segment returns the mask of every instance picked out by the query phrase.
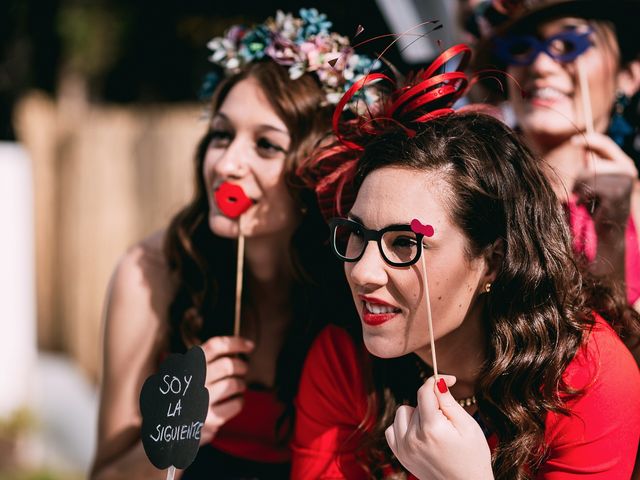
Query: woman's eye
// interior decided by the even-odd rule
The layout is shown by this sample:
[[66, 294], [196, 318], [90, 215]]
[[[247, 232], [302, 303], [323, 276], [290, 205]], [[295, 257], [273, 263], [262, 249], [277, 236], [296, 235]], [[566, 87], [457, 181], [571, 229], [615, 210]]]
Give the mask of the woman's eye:
[[411, 237], [396, 237], [393, 242], [393, 247], [398, 248], [412, 248], [416, 246], [417, 244], [416, 239]]
[[515, 56], [528, 55], [532, 50], [532, 46], [530, 42], [522, 41], [514, 41], [510, 46], [509, 51], [511, 55]]
[[285, 149], [274, 143], [273, 143], [265, 138], [261, 138], [256, 142], [257, 146], [260, 153], [266, 156], [274, 156], [280, 153], [286, 153]]
[[550, 48], [554, 53], [559, 54], [565, 54], [570, 53], [575, 49], [575, 45], [572, 41], [565, 39], [556, 39], [551, 43]]
[[209, 148], [225, 148], [229, 144], [232, 139], [232, 133], [227, 131], [221, 130], [213, 130], [209, 132]]
[[352, 233], [351, 234], [356, 237], [358, 238], [362, 238], [364, 235], [362, 229], [359, 227], [353, 227]]

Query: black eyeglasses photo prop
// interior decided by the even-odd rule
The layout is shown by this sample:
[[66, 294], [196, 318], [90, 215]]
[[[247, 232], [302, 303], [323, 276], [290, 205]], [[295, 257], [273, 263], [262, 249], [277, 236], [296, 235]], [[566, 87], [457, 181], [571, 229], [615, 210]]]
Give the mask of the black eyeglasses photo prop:
[[346, 218], [334, 218], [329, 221], [331, 247], [335, 255], [342, 260], [348, 262], [356, 262], [362, 257], [367, 246], [370, 241], [376, 241], [381, 255], [385, 262], [394, 267], [406, 267], [414, 264], [420, 259], [424, 234], [414, 232], [411, 225], [391, 225], [379, 230], [367, 229], [360, 223], [354, 220]]

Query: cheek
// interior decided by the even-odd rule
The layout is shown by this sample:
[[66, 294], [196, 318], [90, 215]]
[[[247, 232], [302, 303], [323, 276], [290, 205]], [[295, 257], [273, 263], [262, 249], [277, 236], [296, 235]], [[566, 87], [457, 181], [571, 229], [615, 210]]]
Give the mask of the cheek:
[[259, 185], [267, 192], [281, 192], [287, 190], [286, 183], [284, 176], [284, 160], [272, 160], [257, 164], [253, 170], [253, 173]]
[[[421, 271], [415, 268], [411, 273], [398, 278], [392, 279], [401, 296], [403, 302], [410, 311], [419, 311], [422, 309], [426, 309], [426, 303], [423, 292], [423, 275]], [[432, 281], [430, 277], [428, 281]]]
[[604, 57], [602, 53], [594, 51], [593, 54], [585, 59], [584, 67], [588, 73], [587, 74], [588, 82], [595, 116], [599, 115], [608, 115], [614, 98], [616, 85], [615, 80], [616, 73], [614, 64], [612, 58]]
[[202, 164], [202, 171], [205, 183], [210, 184], [215, 177], [215, 165], [220, 154], [218, 151], [212, 149], [208, 149], [205, 155], [204, 160]]
[[[506, 68], [507, 78], [510, 78], [519, 82], [524, 78], [524, 73], [526, 69], [526, 67], [520, 66], [509, 66]], [[511, 91], [511, 87], [509, 87], [510, 89]]]
[[507, 70], [507, 75], [505, 79], [505, 83], [502, 87], [507, 89], [508, 100], [516, 109], [520, 107], [524, 101], [522, 86], [525, 80], [525, 75], [526, 67], [509, 67]]
[[441, 275], [433, 275], [433, 279], [430, 278], [430, 296], [434, 321], [434, 325], [447, 329], [457, 327], [465, 318], [474, 301], [475, 292], [482, 273], [481, 264], [471, 264], [450, 262], [456, 267], [443, 270]]
[[356, 291], [356, 287], [355, 283], [352, 278], [351, 273], [353, 269], [354, 264], [349, 262], [344, 262], [344, 271], [345, 277], [353, 294], [355, 299]]

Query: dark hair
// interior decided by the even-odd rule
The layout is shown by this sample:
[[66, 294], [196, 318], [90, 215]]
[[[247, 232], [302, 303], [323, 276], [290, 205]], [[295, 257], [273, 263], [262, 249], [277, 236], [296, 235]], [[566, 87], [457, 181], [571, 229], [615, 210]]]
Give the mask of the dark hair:
[[[331, 107], [324, 104], [324, 94], [316, 78], [308, 73], [295, 80], [290, 79], [287, 69], [272, 61], [252, 62], [239, 73], [226, 79], [218, 86], [212, 101], [213, 113], [218, 110], [233, 87], [244, 79], [253, 79], [260, 85], [274, 110], [286, 125], [291, 138], [289, 153], [285, 161], [285, 177], [290, 193], [304, 214], [291, 239], [290, 250], [294, 284], [291, 294], [293, 321], [278, 358], [275, 383], [278, 396], [287, 406], [286, 417], [293, 414], [292, 400], [296, 392], [304, 358], [312, 340], [328, 318], [336, 319], [353, 308], [342, 279], [341, 266], [332, 258], [326, 245], [328, 229], [318, 209], [314, 192], [304, 188], [295, 175], [296, 169], [330, 128]], [[180, 352], [213, 336], [233, 334], [235, 258], [236, 240], [216, 237], [211, 231], [208, 222], [209, 206], [202, 166], [210, 139], [208, 131], [201, 141], [195, 157], [195, 183], [194, 196], [190, 203], [172, 219], [165, 240], [165, 255], [178, 282], [177, 292], [170, 306], [170, 351]], [[250, 302], [250, 296], [245, 294], [243, 311], [252, 313], [253, 321], [260, 321]]]
[[[476, 387], [479, 411], [500, 439], [493, 456], [493, 468], [496, 479], [527, 479], [544, 458], [543, 442], [545, 415], [550, 411], [568, 414], [560, 394], [579, 395], [563, 383], [562, 375], [583, 341], [584, 332], [594, 323], [593, 310], [615, 323], [620, 333], [637, 331], [637, 314], [630, 312], [623, 298], [614, 295], [600, 284], [585, 283], [579, 267], [572, 257], [569, 232], [562, 208], [546, 179], [541, 165], [513, 131], [496, 119], [480, 113], [457, 113], [429, 121], [410, 139], [403, 130], [382, 135], [366, 148], [356, 174], [357, 186], [373, 171], [388, 166], [436, 172], [449, 187], [448, 206], [450, 218], [467, 236], [469, 257], [477, 257], [498, 240], [504, 243], [504, 258], [483, 310], [488, 350]], [[393, 462], [384, 440], [384, 430], [392, 421], [397, 405], [416, 401], [416, 392], [421, 383], [414, 355], [390, 360], [372, 359], [371, 398], [368, 415], [375, 426], [368, 434], [367, 460], [379, 463], [382, 456]], [[603, 296], [595, 297], [590, 293], [593, 285]]]

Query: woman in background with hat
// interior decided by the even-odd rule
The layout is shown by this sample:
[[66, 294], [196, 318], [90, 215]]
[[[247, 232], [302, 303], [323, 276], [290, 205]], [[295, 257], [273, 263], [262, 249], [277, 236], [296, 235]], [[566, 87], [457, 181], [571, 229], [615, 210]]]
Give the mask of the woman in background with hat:
[[625, 287], [629, 303], [640, 311], [640, 237], [637, 229], [640, 224], [640, 186], [637, 167], [621, 147], [629, 147], [635, 128], [624, 120], [623, 111], [628, 99], [636, 93], [640, 84], [640, 65], [637, 58], [639, 44], [630, 31], [631, 21], [640, 15], [640, 2], [636, 1], [542, 0], [534, 1], [494, 0], [484, 10], [477, 23], [479, 32], [487, 38], [479, 46], [480, 54], [491, 52], [491, 64], [508, 72], [508, 96], [519, 129], [530, 147], [544, 159], [549, 168], [548, 175], [558, 196], [566, 205], [573, 235], [573, 249], [585, 257], [592, 272]]

